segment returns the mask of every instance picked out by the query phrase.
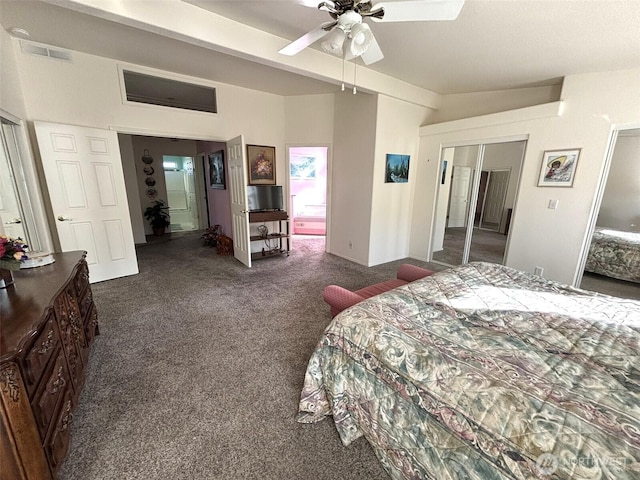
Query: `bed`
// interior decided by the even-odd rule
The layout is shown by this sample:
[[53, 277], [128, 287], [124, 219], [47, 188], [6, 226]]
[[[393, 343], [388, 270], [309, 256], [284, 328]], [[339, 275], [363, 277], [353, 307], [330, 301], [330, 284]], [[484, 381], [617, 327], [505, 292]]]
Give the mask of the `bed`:
[[331, 415], [344, 446], [364, 435], [392, 479], [476, 480], [546, 478], [573, 479], [640, 479], [640, 302], [606, 296], [569, 287], [500, 265], [478, 262], [443, 271], [371, 298], [343, 311], [330, 322], [308, 364], [296, 421], [313, 424]]
[[312, 205], [305, 205], [302, 211], [296, 212], [293, 219], [293, 231], [295, 234], [326, 235], [326, 204], [314, 204]]
[[640, 233], [616, 230], [602, 227], [596, 227], [593, 235], [585, 268], [586, 271], [623, 280], [640, 283]]

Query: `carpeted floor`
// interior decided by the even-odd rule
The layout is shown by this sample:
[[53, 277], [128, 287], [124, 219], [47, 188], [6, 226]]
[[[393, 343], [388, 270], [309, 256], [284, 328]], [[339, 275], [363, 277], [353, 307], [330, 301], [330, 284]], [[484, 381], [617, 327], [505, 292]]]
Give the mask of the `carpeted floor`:
[[[354, 479], [389, 479], [364, 438], [343, 448], [331, 419], [312, 425], [297, 424], [294, 420], [308, 358], [330, 320], [329, 309], [320, 296], [325, 285], [335, 283], [353, 289], [393, 277], [401, 261], [369, 268], [324, 253], [324, 237], [293, 238], [292, 255], [256, 261], [250, 270], [231, 257], [218, 256], [214, 249], [203, 247], [198, 233], [175, 234], [137, 249], [141, 274], [92, 285], [101, 331], [93, 347], [87, 374], [87, 380], [72, 422], [72, 443], [59, 477], [63, 480], [186, 479]], [[430, 264], [435, 271], [444, 267]]]
[[[507, 236], [496, 231], [482, 230], [478, 228], [474, 228], [472, 238], [470, 251], [469, 262], [478, 261], [483, 261], [502, 264], [506, 246]], [[432, 258], [436, 261], [445, 263], [449, 265], [458, 265], [462, 263], [465, 238], [466, 228], [446, 228], [443, 243], [444, 249], [433, 253]]]
[[[353, 289], [394, 277], [400, 261], [369, 268], [324, 253], [324, 237], [293, 237], [291, 255], [256, 261], [250, 270], [231, 257], [217, 255], [215, 249], [203, 247], [199, 232], [168, 235], [137, 249], [141, 274], [92, 285], [98, 311], [101, 334], [94, 344], [87, 372], [87, 380], [72, 422], [72, 443], [59, 477], [63, 480], [248, 479], [389, 480], [365, 439], [343, 448], [331, 419], [312, 425], [297, 424], [294, 420], [307, 362], [330, 317], [328, 306], [322, 301], [321, 290], [331, 282]], [[413, 263], [440, 271], [444, 266], [408, 260]]]

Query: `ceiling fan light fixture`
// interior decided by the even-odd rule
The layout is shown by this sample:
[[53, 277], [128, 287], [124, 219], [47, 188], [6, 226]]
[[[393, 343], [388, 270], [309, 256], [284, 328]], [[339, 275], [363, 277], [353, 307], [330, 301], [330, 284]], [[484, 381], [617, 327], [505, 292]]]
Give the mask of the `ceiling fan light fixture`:
[[354, 25], [351, 29], [350, 35], [351, 40], [349, 48], [352, 55], [357, 57], [363, 54], [371, 44], [373, 40], [373, 35], [370, 28], [367, 24], [361, 23]]
[[326, 37], [326, 39], [321, 42], [321, 46], [324, 51], [328, 53], [341, 56], [344, 50], [342, 50], [346, 35], [344, 30], [338, 26]]

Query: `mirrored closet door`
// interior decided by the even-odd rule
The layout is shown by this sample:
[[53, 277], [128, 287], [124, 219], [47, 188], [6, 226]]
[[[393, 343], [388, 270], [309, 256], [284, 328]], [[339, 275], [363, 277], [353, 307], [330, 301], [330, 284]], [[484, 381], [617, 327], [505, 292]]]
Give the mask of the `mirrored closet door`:
[[521, 168], [526, 144], [525, 139], [517, 141], [448, 147], [442, 148], [441, 171], [434, 230], [432, 261], [452, 266], [467, 263], [471, 261], [484, 261], [503, 264]]

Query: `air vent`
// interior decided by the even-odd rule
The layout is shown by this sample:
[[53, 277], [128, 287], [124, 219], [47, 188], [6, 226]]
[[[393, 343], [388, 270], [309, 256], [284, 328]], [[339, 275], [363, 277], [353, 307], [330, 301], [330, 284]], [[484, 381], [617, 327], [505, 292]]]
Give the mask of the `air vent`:
[[22, 53], [51, 58], [57, 60], [63, 61], [71, 63], [73, 59], [72, 52], [68, 50], [23, 40], [20, 41]]
[[217, 113], [216, 92], [215, 88], [202, 85], [193, 84], [131, 71], [123, 70], [123, 75], [127, 101], [205, 112]]

